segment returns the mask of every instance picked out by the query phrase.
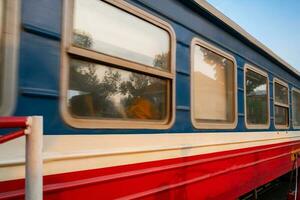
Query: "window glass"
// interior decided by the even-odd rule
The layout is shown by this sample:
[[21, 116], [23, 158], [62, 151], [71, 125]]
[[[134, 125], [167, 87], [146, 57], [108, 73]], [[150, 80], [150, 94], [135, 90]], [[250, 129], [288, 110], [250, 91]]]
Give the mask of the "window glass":
[[70, 75], [68, 95], [68, 104], [71, 114], [75, 117], [110, 119], [130, 119], [153, 120], [162, 120], [166, 119], [167, 107], [166, 108], [167, 94], [167, 80], [155, 78], [155, 77], [144, 75], [139, 73], [131, 72], [95, 63], [71, 59], [70, 62]]
[[234, 87], [234, 65], [233, 61], [226, 58], [216, 53], [198, 45], [196, 45], [194, 51], [193, 82], [194, 107], [193, 111], [194, 113], [194, 117], [197, 121], [207, 123], [233, 123], [235, 119], [235, 110]]
[[251, 125], [264, 125], [268, 124], [268, 96], [267, 77], [264, 76], [249, 69], [246, 69], [246, 115], [247, 113], [246, 119], [248, 124]]
[[289, 116], [288, 112], [288, 108], [279, 106], [275, 106], [275, 124], [278, 125], [288, 125], [288, 118], [289, 120], [288, 114]]
[[300, 126], [300, 92], [294, 91], [292, 93], [292, 97], [293, 107], [292, 105], [293, 111], [293, 126]]
[[288, 104], [288, 88], [282, 85], [275, 82], [275, 102], [283, 104]]
[[274, 102], [275, 108], [274, 113], [275, 111], [275, 125], [285, 126], [288, 127], [289, 123], [289, 114], [288, 91], [288, 87], [287, 87], [276, 82], [275, 82], [274, 86], [275, 88], [275, 92], [274, 96], [275, 96]]
[[170, 36], [168, 32], [148, 22], [126, 12], [108, 3], [98, 0], [75, 0], [74, 16], [73, 45], [121, 58], [163, 70], [168, 71], [170, 70], [169, 56], [170, 42]]

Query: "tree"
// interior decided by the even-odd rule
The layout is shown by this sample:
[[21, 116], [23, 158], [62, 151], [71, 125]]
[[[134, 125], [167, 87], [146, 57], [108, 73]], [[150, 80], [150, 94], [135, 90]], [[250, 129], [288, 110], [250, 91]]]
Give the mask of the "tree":
[[165, 98], [166, 92], [164, 86], [165, 82], [160, 80], [160, 79], [145, 75], [135, 73], [131, 73], [128, 81], [125, 81], [120, 84], [120, 93], [127, 97], [122, 100], [122, 104], [126, 109], [127, 115], [132, 118], [149, 119], [160, 119], [164, 118], [165, 114]]
[[78, 30], [74, 30], [73, 35], [73, 44], [80, 47], [85, 48], [91, 48], [93, 44], [93, 42], [92, 38], [88, 33]]
[[162, 53], [157, 55], [156, 55], [154, 59], [153, 64], [154, 66], [164, 70], [168, 70], [169, 64], [169, 53]]
[[[165, 102], [165, 92], [164, 88], [165, 82], [153, 77], [141, 74], [121, 70], [111, 67], [77, 59], [70, 59], [70, 77], [69, 86], [70, 90], [78, 91], [79, 94], [71, 96], [69, 100], [70, 104], [70, 109], [74, 115], [79, 116], [106, 118], [123, 118], [146, 119], [162, 119], [165, 115], [165, 109], [162, 104]], [[77, 45], [84, 48], [91, 48], [93, 41], [88, 34], [79, 31], [75, 31], [73, 41]], [[162, 68], [167, 68], [168, 54], [163, 54], [156, 56], [155, 64]]]
[[[100, 68], [97, 64], [85, 61], [74, 59], [70, 59], [70, 76], [69, 86], [70, 90], [79, 91], [79, 95], [74, 96], [69, 99], [71, 103], [71, 109], [74, 115], [85, 116], [113, 117], [117, 117], [118, 115], [115, 107], [110, 97], [118, 92], [117, 86], [120, 79], [120, 75], [118, 71], [113, 71], [112, 68], [106, 67], [107, 68], [104, 72], [104, 74], [100, 74], [96, 71]], [[74, 31], [73, 43], [81, 47], [86, 48], [91, 48], [93, 41], [91, 37], [87, 34], [79, 31]]]

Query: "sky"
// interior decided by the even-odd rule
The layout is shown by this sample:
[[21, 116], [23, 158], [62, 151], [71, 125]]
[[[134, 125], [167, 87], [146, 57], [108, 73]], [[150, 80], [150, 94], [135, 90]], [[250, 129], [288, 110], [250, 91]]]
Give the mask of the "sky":
[[279, 56], [299, 71], [300, 71], [300, 0], [206, 0], [211, 4], [253, 36]]

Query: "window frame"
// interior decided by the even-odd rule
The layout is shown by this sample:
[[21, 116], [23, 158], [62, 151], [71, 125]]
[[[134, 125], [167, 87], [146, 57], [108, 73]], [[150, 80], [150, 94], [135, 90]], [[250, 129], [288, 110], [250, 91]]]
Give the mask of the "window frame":
[[3, 73], [2, 82], [0, 83], [0, 87], [2, 87], [2, 99], [0, 105], [0, 116], [5, 115], [11, 115], [15, 108], [16, 103], [17, 89], [17, 76], [19, 51], [19, 44], [21, 27], [20, 22], [20, 15], [21, 0], [7, 0], [3, 2], [4, 6], [3, 17], [4, 15], [3, 24], [3, 34], [2, 32], [3, 41], [0, 42], [0, 48], [2, 48], [2, 53], [1, 57], [2, 61], [1, 65], [3, 65]]
[[[191, 91], [190, 99], [191, 109], [190, 115], [191, 117], [192, 125], [197, 129], [235, 129], [238, 123], [238, 105], [237, 84], [237, 63], [235, 57], [229, 53], [214, 45], [204, 40], [197, 37], [194, 37], [191, 42], [190, 59], [191, 65], [190, 69], [191, 79], [190, 83]], [[195, 96], [194, 91], [194, 58], [195, 48], [197, 45], [201, 47], [205, 48], [233, 62], [233, 74], [234, 86], [233, 84], [234, 99], [233, 97], [234, 103], [233, 107], [234, 121], [231, 123], [225, 123], [209, 122], [211, 123], [205, 122], [200, 122], [195, 119], [194, 112], [194, 106], [195, 108], [194, 101]]]
[[[269, 129], [270, 127], [270, 93], [269, 78], [268, 73], [255, 66], [248, 63], [245, 63], [244, 66], [244, 122], [247, 129]], [[246, 91], [246, 74], [247, 70], [250, 70], [258, 74], [267, 78], [267, 92], [268, 92], [267, 96], [267, 100], [268, 106], [267, 105], [268, 110], [267, 114], [268, 118], [267, 123], [262, 125], [258, 124], [249, 124], [247, 121], [247, 110]]]
[[[274, 79], [273, 77], [273, 119], [274, 127], [277, 129], [288, 129], [290, 126], [290, 94], [289, 87], [287, 83], [275, 77]], [[275, 85], [276, 83], [282, 86], [287, 88], [288, 90], [288, 104], [277, 103], [275, 99]], [[283, 107], [288, 109], [288, 125], [276, 125], [276, 121], [275, 108], [276, 106]]]
[[[175, 78], [176, 40], [175, 32], [171, 26], [171, 25], [159, 18], [124, 1], [110, 0], [101, 0], [129, 14], [137, 17], [145, 21], [145, 23], [150, 23], [167, 32], [170, 37], [170, 54], [169, 71], [165, 71], [149, 66], [132, 61], [116, 57], [102, 53], [74, 46], [72, 46], [73, 19], [74, 5], [74, 0], [64, 0], [63, 5], [64, 12], [62, 41], [61, 50], [61, 84], [60, 107], [60, 112], [65, 122], [69, 125], [76, 128], [86, 128], [90, 129], [94, 128], [133, 129], [167, 129], [171, 128], [175, 120], [175, 86], [176, 82]], [[92, 119], [94, 118], [86, 119], [73, 117], [68, 110], [67, 103], [67, 96], [69, 76], [69, 61], [72, 56], [87, 59], [95, 63], [99, 62], [108, 64], [124, 70], [136, 72], [142, 74], [153, 76], [167, 81], [167, 89], [166, 93], [167, 97], [167, 112], [166, 119], [162, 120], [146, 120], [124, 119]]]
[[300, 129], [300, 125], [298, 126], [296, 126], [294, 122], [295, 114], [294, 106], [293, 93], [295, 92], [299, 94], [300, 96], [300, 89], [298, 89], [294, 87], [292, 87], [291, 92], [292, 92], [291, 96], [292, 102], [292, 127], [295, 129]]

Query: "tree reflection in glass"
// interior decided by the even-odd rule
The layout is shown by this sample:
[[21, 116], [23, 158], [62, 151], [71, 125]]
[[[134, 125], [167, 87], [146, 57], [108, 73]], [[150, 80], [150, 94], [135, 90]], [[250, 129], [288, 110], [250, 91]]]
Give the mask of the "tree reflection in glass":
[[246, 73], [246, 99], [247, 119], [247, 123], [249, 124], [253, 124], [264, 125], [268, 123], [268, 98], [267, 77], [261, 75], [251, 70], [247, 70]]
[[194, 94], [194, 115], [195, 119], [204, 122], [209, 122], [230, 123], [234, 122], [235, 117], [234, 104], [235, 106], [234, 93], [234, 65], [233, 61], [203, 47], [196, 45], [194, 51], [194, 64], [193, 68], [194, 84], [193, 90]]
[[164, 120], [166, 117], [167, 81], [141, 74], [127, 71], [103, 65], [75, 59], [70, 59], [70, 74], [68, 96], [68, 104], [71, 114], [75, 117], [119, 119], [132, 119], [155, 120]]
[[289, 112], [288, 93], [288, 87], [282, 85], [276, 82], [275, 83], [274, 85], [275, 89], [275, 97], [274, 101], [275, 107], [274, 111], [275, 119], [275, 125], [288, 126], [289, 122]]
[[[170, 53], [170, 36], [168, 32], [144, 20], [114, 6], [106, 2], [98, 0], [75, 0], [74, 11], [74, 16], [73, 45], [109, 55], [160, 69], [166, 71], [170, 71], [170, 65], [169, 61]], [[78, 36], [83, 34], [93, 39], [93, 44], [87, 45], [77, 38]]]
[[288, 88], [282, 85], [275, 82], [275, 101], [278, 103], [284, 104], [288, 104]]
[[288, 116], [288, 110], [289, 112], [288, 108], [279, 106], [275, 106], [275, 111], [274, 109], [275, 115], [274, 113], [275, 117], [275, 124], [278, 125], [284, 125], [288, 126], [289, 117]]

